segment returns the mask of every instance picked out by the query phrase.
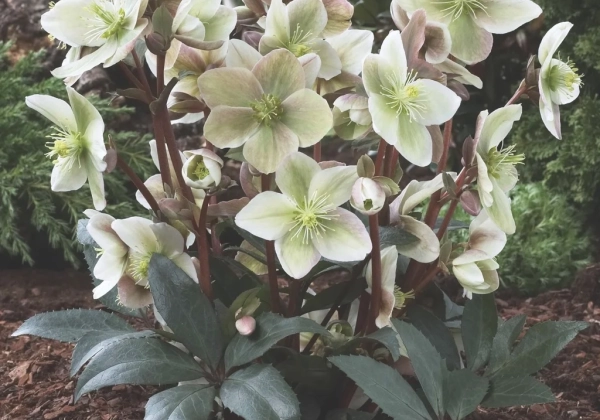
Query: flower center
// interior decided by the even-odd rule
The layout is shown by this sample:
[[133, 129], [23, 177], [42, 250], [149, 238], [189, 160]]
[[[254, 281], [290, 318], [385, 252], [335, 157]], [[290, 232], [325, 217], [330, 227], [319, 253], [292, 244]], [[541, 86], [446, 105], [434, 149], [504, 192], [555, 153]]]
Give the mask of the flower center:
[[56, 164], [66, 159], [70, 160], [71, 167], [76, 160], [79, 164], [80, 157], [85, 148], [85, 144], [83, 134], [79, 132], [71, 132], [56, 126], [54, 130], [48, 137], [54, 141], [46, 143], [46, 147], [51, 150], [45, 155], [52, 159], [54, 164]]
[[472, 14], [473, 18], [477, 18], [476, 11], [482, 11], [487, 14], [486, 7], [483, 0], [440, 0], [432, 3], [441, 7], [440, 8], [441, 12], [444, 13], [444, 17], [448, 17], [454, 20], [458, 19], [465, 13]]
[[498, 178], [506, 171], [511, 169], [508, 168], [518, 164], [522, 164], [525, 158], [524, 154], [516, 154], [514, 151], [516, 145], [512, 145], [502, 150], [493, 149], [489, 152], [486, 160], [486, 164], [488, 168], [488, 173], [493, 177]]
[[204, 162], [204, 158], [201, 156], [197, 156], [193, 159], [195, 159], [195, 166], [191, 172], [191, 174], [190, 178], [194, 179], [195, 180], [202, 180], [204, 179], [210, 174]]
[[289, 42], [286, 47], [289, 51], [293, 53], [296, 57], [301, 57], [313, 51], [310, 45], [311, 32], [305, 32], [301, 29], [298, 23], [294, 32], [291, 37]]
[[382, 95], [390, 100], [386, 104], [396, 111], [397, 116], [406, 115], [412, 120], [421, 116], [422, 111], [426, 108], [418, 87], [412, 83], [416, 80], [417, 74], [411, 71], [407, 76], [406, 80], [402, 81], [396, 74], [388, 75], [388, 79], [390, 86], [382, 86]]
[[566, 63], [558, 60], [552, 60], [556, 63], [551, 66], [547, 76], [547, 81], [550, 89], [555, 92], [565, 91], [567, 93], [573, 92], [574, 88], [582, 85], [582, 75], [578, 74], [579, 70], [573, 62], [569, 59]]
[[325, 195], [319, 196], [317, 190], [310, 198], [305, 198], [303, 203], [296, 203], [296, 210], [294, 214], [294, 224], [290, 230], [295, 230], [293, 238], [301, 237], [304, 244], [319, 237], [328, 230], [332, 230], [332, 228], [326, 225], [326, 222], [333, 219], [338, 216], [330, 213], [334, 211], [335, 207], [329, 202], [329, 195]]
[[97, 0], [87, 8], [93, 15], [89, 20], [90, 31], [86, 34], [89, 36], [90, 41], [94, 41], [100, 38], [107, 39], [120, 34], [125, 25], [126, 17], [125, 11], [121, 5], [121, 0]]
[[129, 263], [127, 269], [128, 274], [130, 275], [135, 282], [137, 284], [144, 287], [149, 287], [148, 280], [149, 269], [152, 253], [143, 254], [137, 253], [131, 253], [129, 259]]
[[402, 291], [399, 286], [395, 285], [394, 288], [395, 305], [393, 306], [397, 309], [401, 309], [405, 306], [407, 298], [408, 299], [413, 299], [415, 298], [415, 294], [413, 290], [412, 290], [408, 292], [402, 292]]
[[281, 102], [278, 98], [271, 94], [263, 94], [262, 99], [251, 104], [251, 107], [255, 113], [254, 117], [259, 123], [263, 123], [268, 126], [269, 126], [275, 121], [279, 119], [283, 112], [283, 109], [281, 105]]

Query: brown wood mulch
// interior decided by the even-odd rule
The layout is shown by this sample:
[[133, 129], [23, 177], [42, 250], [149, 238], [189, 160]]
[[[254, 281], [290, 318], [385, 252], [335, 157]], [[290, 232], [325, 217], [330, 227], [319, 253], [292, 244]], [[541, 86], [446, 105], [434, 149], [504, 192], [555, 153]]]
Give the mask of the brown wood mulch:
[[[28, 270], [0, 270], [0, 420], [34, 419], [121, 420], [143, 419], [145, 401], [158, 389], [154, 387], [128, 386], [116, 386], [84, 396], [77, 404], [73, 404], [74, 378], [69, 378], [69, 368], [72, 344], [28, 337], [8, 338], [23, 321], [36, 313], [78, 307], [88, 308], [96, 306], [91, 297], [89, 280], [86, 273], [67, 271]], [[496, 302], [503, 317], [510, 317], [524, 312], [528, 317], [527, 325], [548, 320], [585, 320], [593, 323], [561, 352], [553, 362], [540, 372], [538, 378], [551, 387], [557, 398], [557, 403], [498, 410], [481, 410], [469, 417], [475, 420], [510, 419], [552, 420], [557, 419], [600, 419], [600, 301], [593, 286], [591, 290], [583, 289], [590, 286], [590, 281], [580, 281], [574, 292], [567, 290], [549, 292], [534, 298], [528, 299], [500, 295]], [[597, 284], [599, 269], [586, 274]]]

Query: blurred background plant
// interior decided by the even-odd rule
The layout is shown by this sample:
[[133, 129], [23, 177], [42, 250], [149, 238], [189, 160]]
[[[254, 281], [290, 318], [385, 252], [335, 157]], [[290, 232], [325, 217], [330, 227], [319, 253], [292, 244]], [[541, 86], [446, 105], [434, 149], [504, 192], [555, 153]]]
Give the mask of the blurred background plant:
[[[75, 236], [76, 223], [86, 208], [93, 208], [87, 186], [78, 191], [66, 193], [51, 192], [49, 175], [54, 164], [45, 155], [44, 141], [50, 130], [47, 121], [25, 106], [24, 97], [34, 94], [45, 94], [67, 99], [63, 81], [50, 77], [43, 65], [45, 50], [28, 54], [11, 66], [6, 55], [10, 48], [9, 43], [0, 43], [0, 90], [2, 97], [0, 108], [0, 131], [2, 138], [0, 153], [0, 265], [24, 264], [29, 265], [50, 263], [54, 269], [67, 264], [78, 267], [83, 260]], [[149, 137], [122, 128], [135, 109], [124, 107], [118, 108], [112, 105], [111, 100], [92, 97], [93, 102], [103, 116], [115, 143], [120, 147], [120, 151], [138, 173], [149, 176], [154, 169], [149, 152]], [[109, 204], [107, 211], [117, 217], [128, 217], [142, 209], [134, 199], [134, 190], [127, 179], [116, 171], [105, 178]]]

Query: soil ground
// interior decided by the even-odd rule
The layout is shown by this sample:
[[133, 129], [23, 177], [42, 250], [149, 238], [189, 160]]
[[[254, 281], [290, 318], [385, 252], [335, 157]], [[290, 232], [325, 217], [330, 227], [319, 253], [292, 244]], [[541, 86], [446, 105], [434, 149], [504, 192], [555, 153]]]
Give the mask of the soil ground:
[[[147, 400], [158, 389], [154, 387], [128, 386], [116, 386], [84, 396], [77, 404], [73, 404], [74, 378], [69, 378], [69, 367], [72, 350], [71, 344], [30, 337], [8, 338], [24, 320], [37, 313], [78, 307], [83, 308], [97, 307], [91, 296], [91, 285], [86, 272], [23, 269], [0, 271], [0, 420], [36, 419], [53, 420], [126, 420], [143, 419], [144, 407]], [[591, 290], [585, 290], [586, 285], [597, 282], [598, 269], [588, 269], [589, 281], [576, 282], [576, 289], [549, 292], [530, 299], [500, 295], [497, 300], [499, 311], [504, 318], [523, 313], [528, 316], [528, 325], [547, 320], [587, 320], [592, 326], [583, 332], [558, 355], [553, 362], [540, 372], [539, 378], [551, 387], [557, 398], [557, 403], [500, 410], [481, 410], [470, 417], [474, 420], [510, 420], [600, 419], [600, 302]]]

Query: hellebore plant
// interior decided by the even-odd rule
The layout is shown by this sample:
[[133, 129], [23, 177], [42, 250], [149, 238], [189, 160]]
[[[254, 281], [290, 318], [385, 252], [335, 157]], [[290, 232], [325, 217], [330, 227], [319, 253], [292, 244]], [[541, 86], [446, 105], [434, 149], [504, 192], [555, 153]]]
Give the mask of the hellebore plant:
[[[525, 321], [524, 315], [499, 323], [493, 293], [499, 286], [501, 269], [495, 261], [515, 227], [508, 194], [518, 180], [516, 165], [524, 161], [507, 135], [523, 113], [516, 101], [525, 93], [534, 100], [539, 95], [542, 118], [553, 133], [560, 138], [558, 106], [576, 99], [582, 82], [572, 64], [552, 58], [571, 26], [565, 22], [550, 30], [540, 46], [539, 86], [533, 59], [527, 66], [527, 77], [505, 108], [481, 112], [472, 138], [454, 139], [453, 117], [470, 94], [465, 85], [482, 88], [482, 80], [462, 65], [485, 59], [491, 47], [491, 33], [505, 33], [538, 16], [542, 10], [529, 0], [394, 0], [391, 16], [403, 33], [350, 28], [354, 8], [347, 0], [247, 0], [235, 9], [216, 0], [59, 0], [42, 18], [42, 27], [71, 48], [55, 75], [71, 85], [92, 66], [115, 66], [132, 86], [114, 93], [139, 102], [151, 115], [154, 139], [148, 145], [158, 172], [144, 182], [126, 162], [125, 146], [105, 137], [102, 116], [86, 98], [67, 86], [68, 102], [44, 95], [29, 96], [25, 103], [55, 124], [47, 148], [55, 165], [49, 180], [54, 191], [78, 190], [88, 181], [95, 210], [87, 210], [76, 230], [93, 278], [93, 295], [107, 310], [71, 310], [35, 315], [14, 332], [76, 343], [70, 373], [78, 376], [74, 399], [103, 387], [130, 383], [162, 386], [146, 405], [146, 420], [229, 419], [265, 420], [340, 419], [463, 420], [480, 406], [497, 407], [552, 402], [552, 391], [532, 376], [588, 324], [581, 322], [547, 322], [532, 326], [515, 346]], [[139, 213], [120, 220], [100, 211], [105, 208], [104, 178], [117, 168], [130, 179], [140, 206]], [[191, 124], [205, 119], [191, 130], [202, 144], [192, 150], [179, 150], [173, 124]], [[454, 243], [453, 230], [469, 227], [453, 219], [459, 204], [472, 216], [467, 243]], [[443, 290], [454, 277], [465, 290], [465, 308], [453, 303]], [[449, 159], [453, 144], [463, 141], [462, 159]], [[446, 168], [453, 161], [462, 163], [463, 168]], [[151, 84], [145, 64], [156, 77]]]

